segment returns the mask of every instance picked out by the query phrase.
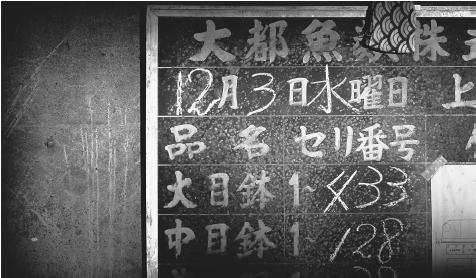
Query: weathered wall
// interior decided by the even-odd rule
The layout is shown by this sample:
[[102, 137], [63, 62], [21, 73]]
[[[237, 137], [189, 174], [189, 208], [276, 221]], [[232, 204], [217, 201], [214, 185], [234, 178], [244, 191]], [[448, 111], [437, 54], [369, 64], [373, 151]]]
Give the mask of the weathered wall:
[[141, 273], [141, 227], [140, 142], [140, 17], [141, 7], [121, 4], [98, 6], [92, 3], [68, 5], [48, 4], [8, 4], [2, 6], [3, 17], [2, 70], [2, 177], [4, 224], [3, 236], [8, 277], [139, 277]]

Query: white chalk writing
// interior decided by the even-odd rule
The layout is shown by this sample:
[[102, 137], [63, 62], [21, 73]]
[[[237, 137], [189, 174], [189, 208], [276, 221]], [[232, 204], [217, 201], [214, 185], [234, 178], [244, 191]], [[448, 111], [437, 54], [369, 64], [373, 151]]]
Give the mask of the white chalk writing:
[[262, 220], [258, 220], [258, 225], [259, 229], [255, 231], [255, 229], [251, 226], [249, 222], [245, 222], [241, 230], [235, 240], [240, 242], [239, 251], [237, 254], [238, 258], [246, 257], [252, 255], [255, 251], [258, 258], [263, 258], [264, 251], [265, 251], [271, 248], [276, 248], [276, 245], [267, 238], [266, 233], [270, 232], [273, 230], [266, 226]]
[[[333, 20], [328, 20], [321, 22], [316, 19], [311, 22], [311, 24], [300, 33], [306, 36], [308, 49], [303, 57], [303, 63], [308, 63], [310, 59], [311, 53], [318, 63], [321, 61], [321, 55], [325, 58], [326, 62], [332, 61], [331, 53], [333, 54], [337, 61], [342, 61], [342, 56], [335, 50], [337, 42], [340, 38], [339, 34], [336, 31], [332, 30], [336, 25]], [[318, 32], [316, 30], [319, 28]]]
[[474, 84], [473, 82], [469, 82], [461, 86], [461, 83], [462, 79], [460, 75], [455, 73], [453, 77], [455, 81], [455, 101], [453, 102], [442, 104], [443, 108], [450, 109], [460, 107], [469, 107], [476, 108], [476, 100], [467, 101], [463, 101], [461, 98], [462, 94], [466, 93], [474, 88]]
[[239, 133], [239, 136], [245, 139], [244, 141], [233, 148], [233, 150], [244, 149], [247, 151], [249, 160], [253, 158], [266, 155], [270, 149], [268, 145], [264, 143], [257, 143], [257, 137], [267, 129], [261, 126], [256, 128], [254, 125], [250, 125], [249, 127]]
[[[254, 28], [249, 29], [249, 33], [254, 36], [247, 41], [251, 46], [245, 57], [246, 60], [254, 54], [254, 61], [267, 61], [268, 55], [269, 53], [269, 62], [271, 63], [275, 61], [276, 55], [285, 58], [288, 54], [288, 47], [286, 42], [283, 36], [284, 31], [287, 26], [287, 22], [283, 20], [277, 21], [268, 25], [264, 27], [259, 20], [254, 20]], [[266, 33], [269, 28], [269, 45], [266, 41]], [[281, 46], [281, 49], [277, 49], [278, 40]]]
[[226, 38], [231, 36], [231, 33], [229, 29], [225, 28], [217, 30], [215, 24], [212, 20], [206, 20], [207, 31], [200, 33], [195, 33], [194, 37], [197, 41], [204, 42], [204, 43], [199, 53], [189, 58], [190, 60], [195, 61], [204, 61], [212, 51], [222, 62], [227, 62], [235, 59], [235, 56], [223, 50], [214, 42], [218, 39]]
[[190, 124], [184, 124], [176, 126], [169, 129], [174, 136], [176, 143], [165, 146], [165, 149], [168, 153], [170, 159], [173, 160], [178, 156], [182, 155], [187, 151], [188, 156], [191, 160], [196, 154], [202, 153], [206, 148], [206, 146], [202, 141], [197, 141], [190, 143], [183, 143], [183, 141], [189, 140], [197, 131], [196, 127]]
[[[177, 259], [181, 254], [182, 248], [182, 244], [188, 244], [190, 241], [195, 239], [195, 235], [193, 231], [191, 229], [186, 227], [182, 227], [182, 221], [179, 219], [175, 219], [176, 227], [171, 229], [168, 229], [164, 231], [165, 234], [168, 238], [168, 245], [169, 249], [175, 248], [175, 255]], [[186, 235], [183, 238], [182, 235]]]
[[183, 179], [183, 174], [179, 171], [175, 171], [176, 181], [175, 183], [171, 185], [167, 185], [167, 190], [174, 193], [173, 200], [164, 206], [164, 208], [172, 208], [176, 206], [179, 202], [183, 204], [186, 208], [194, 208], [198, 205], [195, 204], [191, 201], [186, 198], [183, 192], [183, 188], [185, 187], [189, 187], [192, 183], [190, 178], [187, 178]]

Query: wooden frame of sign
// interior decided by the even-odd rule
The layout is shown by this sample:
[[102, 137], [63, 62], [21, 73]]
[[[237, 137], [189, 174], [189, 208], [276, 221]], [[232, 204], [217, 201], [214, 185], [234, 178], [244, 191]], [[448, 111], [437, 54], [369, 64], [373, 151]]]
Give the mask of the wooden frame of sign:
[[[158, 134], [158, 70], [160, 66], [158, 62], [158, 42], [160, 35], [158, 31], [158, 17], [175, 17], [179, 18], [194, 17], [216, 17], [253, 18], [268, 17], [285, 18], [294, 17], [323, 18], [330, 17], [334, 18], [359, 17], [365, 17], [367, 6], [361, 6], [268, 6], [236, 6], [232, 7], [222, 6], [192, 6], [152, 5], [147, 7], [146, 24], [146, 143], [146, 228], [145, 234], [146, 238], [147, 277], [158, 277], [158, 181], [158, 145], [159, 141]], [[417, 12], [417, 17], [476, 17], [476, 6], [426, 6], [414, 5]]]

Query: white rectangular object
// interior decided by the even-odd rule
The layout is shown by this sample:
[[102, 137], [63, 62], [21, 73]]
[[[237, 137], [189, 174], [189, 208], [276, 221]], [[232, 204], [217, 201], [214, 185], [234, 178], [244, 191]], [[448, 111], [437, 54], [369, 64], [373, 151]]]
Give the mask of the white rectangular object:
[[476, 165], [445, 165], [438, 170], [431, 180], [432, 226], [432, 255], [433, 277], [469, 277], [476, 278]]

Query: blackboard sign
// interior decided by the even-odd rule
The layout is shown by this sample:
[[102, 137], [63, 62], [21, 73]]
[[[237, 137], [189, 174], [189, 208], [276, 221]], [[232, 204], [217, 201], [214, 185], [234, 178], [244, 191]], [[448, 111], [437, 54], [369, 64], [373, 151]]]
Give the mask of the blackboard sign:
[[153, 6], [148, 9], [147, 36], [147, 239], [148, 276], [153, 277], [409, 277], [431, 275], [431, 208], [429, 196], [428, 168], [438, 158], [457, 163], [476, 162], [476, 87], [476, 25], [474, 11], [459, 7], [448, 9], [420, 8], [418, 14], [421, 25], [414, 54], [381, 54], [364, 48], [359, 44], [366, 7], [167, 7]]

